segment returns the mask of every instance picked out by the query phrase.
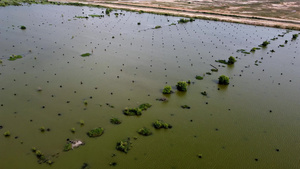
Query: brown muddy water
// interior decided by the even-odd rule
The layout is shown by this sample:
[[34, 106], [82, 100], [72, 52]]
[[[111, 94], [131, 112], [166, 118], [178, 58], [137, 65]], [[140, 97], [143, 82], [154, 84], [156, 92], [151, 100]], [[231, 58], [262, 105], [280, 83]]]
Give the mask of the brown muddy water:
[[[0, 58], [2, 62], [0, 66], [0, 169], [40, 168], [68, 168], [73, 169], [88, 168], [125, 168], [146, 169], [161, 168], [180, 169], [184, 168], [245, 169], [265, 169], [300, 168], [300, 114], [299, 110], [300, 78], [299, 38], [292, 41], [292, 35], [300, 32], [278, 29], [202, 20], [180, 24], [176, 22], [181, 18], [160, 15], [113, 10], [108, 17], [103, 8], [44, 5], [33, 5], [17, 7], [0, 7]], [[149, 103], [153, 106], [139, 116], [126, 116], [121, 112], [125, 107], [133, 108], [143, 103]], [[131, 137], [132, 146], [127, 154], [116, 150], [116, 142]], [[86, 144], [68, 152], [62, 152], [67, 139], [82, 140]], [[35, 147], [54, 163], [50, 167], [47, 163], [39, 164], [37, 156], [30, 149]], [[103, 127], [105, 131], [101, 137], [89, 138], [86, 133], [95, 127]], [[237, 52], [238, 48], [249, 51], [266, 40], [271, 42], [267, 47], [248, 54]], [[151, 124], [157, 120], [162, 120], [173, 125], [171, 129], [155, 129]], [[176, 82], [191, 80], [187, 92], [176, 91]], [[214, 61], [221, 59], [226, 59], [230, 56], [237, 57], [237, 61], [232, 67]], [[230, 78], [230, 84], [226, 86], [218, 85], [218, 77], [224, 74]], [[137, 130], [145, 126], [154, 133], [149, 136], [138, 135]], [[174, 93], [169, 95], [163, 95], [162, 90], [165, 85], [172, 85]], [[92, 14], [105, 15], [102, 19], [97, 17], [85, 19], [75, 18], [75, 16], [87, 16]], [[117, 125], [109, 123], [112, 117], [119, 118], [123, 124]], [[13, 61], [7, 60], [14, 54], [24, 57]], [[168, 98], [167, 103], [155, 100], [162, 97]], [[212, 72], [210, 64], [218, 68], [218, 72]], [[182, 109], [180, 105], [189, 105], [191, 109]], [[7, 138], [3, 134], [8, 130], [12, 134]], [[196, 75], [204, 76], [203, 80], [194, 79]], [[51, 131], [40, 132], [41, 126]], [[80, 57], [84, 53], [93, 53], [87, 57]], [[202, 91], [207, 91], [207, 96], [200, 95]], [[20, 29], [21, 25], [27, 26], [25, 30]], [[83, 127], [79, 123], [80, 119], [84, 121]], [[75, 128], [76, 132], [72, 133], [70, 128]], [[159, 25], [160, 29], [151, 29]], [[110, 166], [114, 161], [117, 166]], [[117, 18], [114, 13], [119, 13]]]

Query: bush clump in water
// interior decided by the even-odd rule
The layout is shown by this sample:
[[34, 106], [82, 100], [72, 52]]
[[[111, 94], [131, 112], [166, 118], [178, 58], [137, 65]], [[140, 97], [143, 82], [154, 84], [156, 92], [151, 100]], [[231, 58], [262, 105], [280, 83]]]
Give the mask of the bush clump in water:
[[124, 114], [130, 116], [135, 116], [133, 115], [140, 116], [142, 113], [142, 111], [145, 111], [152, 106], [152, 105], [148, 103], [143, 103], [145, 104], [141, 104], [138, 108], [125, 108], [123, 111]]
[[86, 57], [91, 55], [91, 53], [85, 53], [80, 55], [83, 57]]
[[190, 109], [191, 107], [187, 105], [182, 105], [181, 108], [186, 109]]
[[88, 132], [87, 135], [90, 137], [98, 137], [102, 135], [104, 131], [104, 129], [100, 127], [93, 129]]
[[265, 41], [260, 45], [258, 45], [262, 47], [266, 47], [271, 43], [269, 41]]
[[293, 34], [292, 36], [292, 40], [296, 40], [298, 38], [298, 34]]
[[225, 76], [226, 75], [221, 75], [219, 78], [219, 84], [228, 85], [229, 83], [229, 77]]
[[11, 131], [7, 131], [3, 134], [5, 137], [9, 137], [11, 135], [10, 132]]
[[9, 59], [7, 60], [12, 61], [22, 58], [22, 56], [20, 55], [11, 55]]
[[64, 147], [64, 150], [62, 151], [67, 151], [72, 150], [72, 143], [68, 142]]
[[172, 90], [171, 86], [167, 85], [164, 87], [164, 88], [162, 93], [165, 94], [171, 94], [172, 92]]
[[125, 108], [123, 111], [124, 114], [130, 116], [135, 116], [133, 115], [140, 116], [142, 114], [142, 110], [138, 108]]
[[224, 64], [231, 65], [235, 63], [236, 61], [236, 59], [232, 56], [231, 55], [228, 59], [228, 61], [224, 60], [216, 60], [214, 61], [220, 63]]
[[130, 149], [130, 142], [129, 138], [126, 140], [124, 140], [117, 142], [116, 149], [122, 152], [127, 153], [128, 153], [128, 152]]
[[197, 74], [195, 78], [198, 80], [203, 80], [203, 77], [198, 75]]
[[121, 121], [117, 118], [113, 118], [109, 120], [111, 121], [110, 122], [113, 124], [121, 124]]
[[157, 129], [163, 128], [167, 129], [172, 128], [172, 125], [169, 124], [162, 121], [162, 120], [158, 120], [153, 123], [153, 127], [155, 127]]
[[152, 132], [150, 131], [151, 130], [145, 127], [144, 127], [138, 130], [139, 135], [140, 134], [146, 136], [152, 135]]
[[162, 27], [158, 25], [159, 26], [155, 26], [154, 29], [158, 29]]
[[25, 30], [26, 28], [26, 26], [22, 25], [21, 24], [20, 29]]
[[185, 81], [181, 81], [179, 82], [178, 82], [176, 86], [177, 88], [177, 90], [182, 91], [187, 91], [187, 82]]

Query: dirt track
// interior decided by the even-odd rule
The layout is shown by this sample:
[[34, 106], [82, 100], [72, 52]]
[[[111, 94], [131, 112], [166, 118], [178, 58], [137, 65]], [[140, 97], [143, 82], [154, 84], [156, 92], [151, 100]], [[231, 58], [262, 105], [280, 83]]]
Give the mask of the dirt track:
[[185, 17], [195, 17], [205, 19], [222, 21], [240, 23], [253, 25], [273, 27], [300, 30], [300, 20], [292, 20], [276, 18], [256, 16], [246, 15], [229, 14], [227, 13], [215, 12], [207, 10], [195, 10], [183, 8], [173, 7], [157, 6], [150, 4], [138, 4], [118, 2], [91, 1], [87, 1], [83, 2], [81, 1], [65, 0], [49, 0], [56, 2], [70, 2], [88, 4], [98, 5], [100, 6], [118, 9], [123, 9], [135, 11], [141, 11], [153, 13], [163, 14], [167, 14]]

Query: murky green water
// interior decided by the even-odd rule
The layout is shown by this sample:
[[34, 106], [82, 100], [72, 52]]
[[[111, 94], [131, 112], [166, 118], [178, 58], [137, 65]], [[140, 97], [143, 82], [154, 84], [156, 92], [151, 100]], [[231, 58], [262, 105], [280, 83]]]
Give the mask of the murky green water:
[[[237, 168], [275, 168], [299, 168], [300, 138], [299, 86], [300, 82], [299, 40], [291, 41], [292, 35], [299, 32], [293, 31], [281, 36], [286, 30], [219, 22], [198, 20], [184, 24], [168, 26], [181, 18], [148, 14], [138, 14], [133, 12], [115, 11], [103, 18], [77, 19], [73, 16], [86, 16], [90, 14], [100, 14], [106, 9], [83, 7], [40, 5], [0, 8], [0, 58], [3, 62], [0, 67], [0, 125], [2, 126], [0, 140], [0, 168], [6, 169], [27, 168], [49, 168], [48, 164], [38, 164], [36, 156], [30, 150], [35, 146], [54, 162], [51, 168], [81, 168], [85, 162], [92, 168], [110, 168], [109, 163], [118, 162], [116, 168], [175, 168], [179, 169], [184, 168]], [[200, 81], [195, 79], [195, 75], [202, 75], [211, 70], [211, 65], [218, 66], [215, 60], [228, 58], [230, 56], [238, 57], [236, 64], [230, 67], [218, 67], [219, 71], [206, 76]], [[123, 115], [122, 110], [126, 107], [135, 107], [142, 103], [150, 103], [154, 105], [139, 117], [131, 117]], [[82, 140], [87, 144], [69, 152], [62, 152], [67, 138]], [[128, 154], [116, 151], [116, 142], [131, 136], [132, 147]], [[240, 48], [249, 51], [252, 47], [256, 47], [267, 39], [272, 43], [266, 48], [247, 55], [235, 52]], [[157, 118], [173, 125], [171, 130], [155, 130], [151, 125]], [[193, 82], [186, 93], [177, 92], [175, 88], [176, 82], [189, 79]], [[106, 131], [100, 138], [89, 138], [85, 133], [96, 127], [103, 127]], [[218, 77], [223, 74], [230, 76], [230, 84], [226, 87], [218, 85]], [[153, 135], [147, 137], [139, 135], [136, 130], [145, 126], [152, 130]], [[164, 96], [160, 93], [166, 84], [173, 86], [175, 93], [168, 96]], [[113, 116], [122, 120], [122, 124], [114, 125], [109, 122]], [[13, 54], [22, 55], [22, 59], [11, 61], [6, 60]], [[43, 126], [52, 130], [42, 133], [38, 129]], [[79, 55], [88, 52], [93, 52], [91, 56], [83, 58]], [[168, 102], [155, 101], [161, 97], [168, 97]], [[4, 137], [3, 133], [8, 130], [12, 133], [10, 137]], [[179, 106], [188, 104], [192, 109], [183, 109]], [[207, 91], [208, 97], [200, 95], [201, 91]], [[85, 120], [85, 125], [80, 127], [79, 120]], [[69, 131], [73, 126], [76, 130], [75, 135]], [[26, 25], [26, 30], [19, 29], [19, 25]], [[159, 29], [151, 29], [158, 25], [163, 27]], [[87, 106], [83, 105], [84, 100], [89, 101]], [[202, 154], [202, 159], [198, 158], [197, 154]], [[116, 17], [115, 12], [123, 14]], [[278, 47], [282, 43], [286, 47]], [[279, 38], [273, 41], [274, 36]]]

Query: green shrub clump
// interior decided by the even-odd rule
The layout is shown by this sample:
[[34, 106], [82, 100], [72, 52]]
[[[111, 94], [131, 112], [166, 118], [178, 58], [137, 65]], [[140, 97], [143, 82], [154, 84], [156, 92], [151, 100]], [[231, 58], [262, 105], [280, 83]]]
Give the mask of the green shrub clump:
[[158, 25], [157, 27], [156, 25], [154, 29], [158, 29], [162, 27]]
[[124, 114], [130, 116], [135, 116], [133, 115], [140, 116], [142, 113], [142, 111], [145, 111], [152, 106], [152, 105], [148, 103], [143, 103], [145, 104], [141, 104], [138, 108], [125, 108], [123, 111]]
[[266, 46], [270, 44], [270, 42], [269, 41], [265, 41], [259, 46], [266, 47], [268, 47]]
[[110, 122], [113, 124], [121, 124], [121, 121], [117, 118], [113, 118], [109, 120], [111, 121]]
[[11, 131], [7, 131], [3, 134], [5, 137], [9, 137], [11, 135], [10, 132]]
[[26, 28], [27, 27], [23, 25], [19, 27], [21, 28], [19, 29], [25, 30]]
[[182, 91], [187, 91], [187, 82], [185, 81], [181, 81], [179, 82], [178, 82], [176, 86], [177, 88], [177, 90]]
[[128, 152], [130, 149], [130, 140], [128, 139], [126, 140], [124, 140], [117, 142], [116, 149], [122, 152], [127, 153], [128, 153]]
[[153, 125], [156, 129], [164, 128], [167, 129], [172, 128], [172, 125], [169, 124], [162, 121], [162, 120], [158, 120], [154, 122]]
[[64, 147], [64, 150], [62, 151], [67, 151], [72, 150], [72, 143], [68, 142]]
[[83, 57], [86, 57], [91, 55], [91, 53], [85, 53], [80, 55]]
[[138, 108], [125, 108], [123, 111], [124, 114], [130, 116], [135, 116], [133, 115], [140, 116], [142, 114], [142, 110]]
[[107, 8], [105, 12], [108, 16], [110, 13], [111, 12], [114, 10], [111, 8]]
[[104, 131], [104, 129], [100, 127], [93, 129], [88, 132], [87, 135], [90, 137], [97, 137], [102, 135]]
[[221, 75], [219, 78], [219, 84], [221, 84], [228, 85], [229, 83], [229, 77], [225, 76], [226, 75]]
[[7, 60], [12, 61], [22, 58], [22, 56], [20, 55], [11, 55], [9, 59]]
[[298, 34], [293, 34], [292, 36], [292, 40], [296, 40], [298, 38]]
[[231, 56], [228, 58], [228, 62], [226, 62], [230, 65], [235, 63], [236, 61], [236, 59], [232, 56]]
[[197, 80], [203, 80], [203, 77], [198, 75], [195, 77]]
[[150, 131], [151, 130], [145, 127], [144, 127], [138, 130], [139, 135], [140, 134], [146, 136], [152, 135], [152, 132]]
[[165, 94], [171, 94], [172, 92], [172, 90], [171, 86], [167, 85], [164, 87], [164, 88], [162, 93]]

